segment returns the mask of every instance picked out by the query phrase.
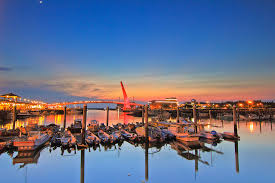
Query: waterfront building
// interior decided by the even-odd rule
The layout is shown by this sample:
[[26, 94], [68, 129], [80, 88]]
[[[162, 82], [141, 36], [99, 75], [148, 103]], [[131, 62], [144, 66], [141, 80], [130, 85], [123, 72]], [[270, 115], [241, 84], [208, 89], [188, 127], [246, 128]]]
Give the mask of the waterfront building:
[[6, 93], [8, 94], [4, 94], [0, 96], [2, 98], [5, 100], [10, 100], [13, 99], [16, 103], [17, 101], [17, 99], [21, 99], [21, 97], [15, 94], [11, 93]]
[[177, 98], [173, 97], [169, 98], [167, 98], [163, 100], [153, 100], [149, 102], [148, 103], [151, 109], [159, 109], [170, 110], [174, 110], [178, 107], [179, 103], [178, 104]]

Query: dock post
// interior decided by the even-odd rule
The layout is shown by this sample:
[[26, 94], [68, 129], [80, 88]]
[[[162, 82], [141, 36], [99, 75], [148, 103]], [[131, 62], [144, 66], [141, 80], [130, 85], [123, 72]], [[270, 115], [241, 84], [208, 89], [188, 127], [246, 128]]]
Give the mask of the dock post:
[[66, 114], [67, 108], [68, 107], [64, 106], [64, 121], [63, 126], [64, 124], [64, 129], [66, 129]]
[[106, 111], [107, 115], [106, 113], [106, 126], [110, 125], [109, 124], [109, 106], [107, 106]]
[[197, 117], [196, 104], [194, 104], [193, 107], [193, 114], [195, 129], [195, 133], [197, 133]]
[[148, 106], [146, 103], [145, 110], [145, 136], [146, 140], [145, 138], [146, 142], [148, 139]]
[[239, 123], [240, 120], [240, 108], [238, 108], [237, 111], [237, 119]]
[[176, 122], [179, 123], [179, 107], [177, 107], [177, 115]]
[[84, 183], [84, 179], [85, 165], [85, 150], [83, 150], [85, 149], [81, 150], [81, 173], [80, 182], [83, 183]]
[[142, 123], [144, 123], [144, 106], [142, 106]]
[[86, 126], [87, 112], [87, 104], [84, 104], [83, 107], [83, 113], [82, 128], [82, 144], [85, 144], [85, 140]]
[[118, 109], [118, 121], [120, 118], [120, 108], [118, 107], [117, 111]]
[[236, 172], [239, 173], [239, 160], [238, 147], [238, 141], [235, 141], [235, 160], [236, 168]]
[[145, 108], [145, 178], [147, 182], [148, 180], [148, 150], [149, 146], [148, 131], [148, 105], [146, 105]]
[[209, 110], [209, 115], [210, 121], [212, 118], [212, 112], [213, 111]]
[[17, 116], [16, 118], [16, 106], [14, 103], [13, 110], [13, 116], [12, 120], [13, 122], [13, 130], [15, 130], [15, 125]]
[[237, 125], [236, 116], [237, 118], [236, 113], [236, 105], [234, 105], [233, 108], [233, 115], [234, 129], [234, 136], [237, 137], [238, 135], [237, 129]]
[[270, 121], [272, 121], [273, 113], [271, 107], [270, 110], [270, 116], [269, 117]]

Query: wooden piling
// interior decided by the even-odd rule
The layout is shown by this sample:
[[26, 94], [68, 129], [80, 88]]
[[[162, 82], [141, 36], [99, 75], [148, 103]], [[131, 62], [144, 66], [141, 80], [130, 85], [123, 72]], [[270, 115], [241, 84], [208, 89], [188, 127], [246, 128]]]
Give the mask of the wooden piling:
[[273, 113], [271, 108], [270, 111], [270, 116], [269, 117], [270, 121], [272, 121]]
[[237, 119], [239, 123], [240, 120], [240, 109], [238, 107], [237, 112]]
[[209, 110], [209, 115], [210, 121], [212, 118], [212, 112], [213, 111]]
[[193, 114], [195, 129], [195, 133], [197, 133], [197, 117], [196, 104], [194, 104], [193, 109]]
[[237, 108], [236, 111], [236, 116], [237, 120], [236, 118], [237, 122], [237, 128], [239, 129], [240, 128], [239, 117], [239, 108]]
[[145, 178], [147, 182], [148, 180], [148, 151], [149, 145], [148, 130], [148, 105], [146, 105], [145, 108]]
[[237, 127], [236, 114], [236, 105], [234, 105], [233, 108], [233, 115], [234, 129], [234, 136], [237, 137], [238, 135]]
[[145, 110], [145, 136], [146, 140], [145, 138], [146, 142], [148, 139], [148, 106], [146, 103]]
[[106, 126], [110, 125], [109, 124], [109, 106], [107, 106], [106, 111]]
[[85, 144], [86, 128], [86, 124], [87, 114], [87, 104], [84, 104], [83, 107], [83, 113], [82, 128], [82, 144]]
[[64, 106], [64, 119], [63, 124], [65, 130], [66, 128], [66, 114], [67, 108], [68, 107]]
[[176, 122], [179, 123], [179, 107], [177, 107], [177, 115]]
[[144, 123], [144, 106], [142, 106], [142, 123]]
[[14, 103], [13, 110], [13, 116], [12, 120], [13, 122], [13, 130], [15, 130], [15, 125], [17, 116], [16, 118], [16, 106]]

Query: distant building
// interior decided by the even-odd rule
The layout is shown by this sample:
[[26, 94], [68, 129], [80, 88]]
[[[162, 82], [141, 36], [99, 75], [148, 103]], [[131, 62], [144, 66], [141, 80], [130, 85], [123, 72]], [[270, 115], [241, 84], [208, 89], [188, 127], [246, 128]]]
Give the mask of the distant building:
[[172, 110], [177, 108], [179, 104], [176, 98], [172, 97], [171, 98], [167, 98], [164, 100], [153, 100], [149, 102], [150, 108], [153, 109], [157, 109]]
[[11, 93], [7, 93], [7, 94], [0, 95], [0, 97], [4, 99], [5, 100], [9, 100], [14, 99], [12, 100], [17, 101], [17, 99], [21, 99], [21, 97], [15, 94]]

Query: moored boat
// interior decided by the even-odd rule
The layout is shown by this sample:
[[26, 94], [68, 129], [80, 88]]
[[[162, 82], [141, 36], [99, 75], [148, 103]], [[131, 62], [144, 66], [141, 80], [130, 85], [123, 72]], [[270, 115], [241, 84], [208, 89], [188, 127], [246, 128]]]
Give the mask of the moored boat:
[[196, 135], [198, 136], [198, 137], [211, 140], [216, 141], [214, 140], [219, 140], [219, 137], [215, 135], [214, 135], [211, 133], [206, 132], [202, 132]]
[[237, 136], [237, 137], [233, 134], [235, 133], [225, 132], [220, 135], [224, 138], [222, 139], [236, 140], [237, 140], [241, 137]]
[[54, 134], [51, 140], [51, 146], [60, 146], [61, 144], [61, 140], [62, 136], [61, 133], [57, 133], [55, 134]]
[[180, 141], [187, 142], [199, 141], [199, 137], [197, 136], [186, 133], [179, 133], [177, 134], [176, 135], [176, 140]]
[[100, 143], [100, 139], [94, 134], [91, 132], [87, 132], [87, 134], [86, 139], [85, 139], [87, 144], [91, 146], [94, 145], [98, 145]]
[[5, 149], [7, 143], [4, 141], [0, 141], [0, 153], [2, 153]]
[[28, 151], [35, 150], [43, 145], [50, 139], [49, 135], [45, 133], [41, 133], [38, 131], [31, 131], [27, 137], [22, 137], [15, 140], [14, 139], [13, 146], [14, 146], [18, 148], [18, 151]]
[[6, 129], [4, 128], [0, 128], [0, 136], [2, 136], [6, 131]]
[[82, 120], [81, 119], [78, 119], [74, 120], [74, 123], [70, 125], [72, 126], [68, 127], [68, 130], [72, 132], [70, 133], [81, 133], [82, 125]]
[[75, 146], [77, 141], [76, 140], [76, 139], [72, 134], [70, 131], [65, 131], [65, 132], [61, 138], [61, 144], [63, 148]]
[[110, 138], [109, 135], [102, 130], [99, 130], [98, 135], [98, 136], [100, 139], [102, 143], [109, 143], [110, 142]]
[[93, 132], [97, 132], [99, 129], [99, 122], [96, 120], [91, 120], [87, 127], [89, 131]]
[[134, 141], [137, 139], [137, 135], [133, 133], [130, 133], [125, 130], [122, 130], [120, 131], [122, 136], [127, 140]]

